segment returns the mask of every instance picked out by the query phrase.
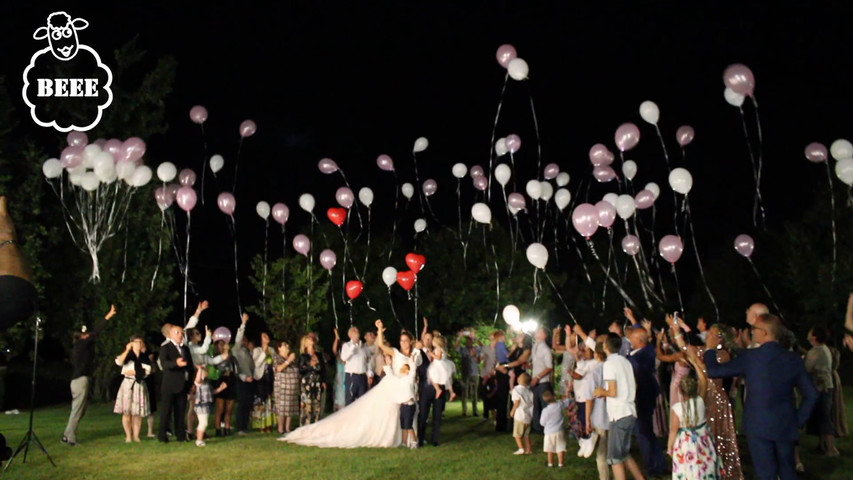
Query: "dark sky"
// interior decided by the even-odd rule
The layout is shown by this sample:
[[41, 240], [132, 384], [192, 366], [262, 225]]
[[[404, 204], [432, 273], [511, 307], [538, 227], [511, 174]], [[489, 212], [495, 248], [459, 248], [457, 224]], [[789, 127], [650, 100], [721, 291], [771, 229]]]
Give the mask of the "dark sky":
[[[186, 116], [191, 105], [202, 104], [211, 112], [207, 127], [210, 152], [224, 154], [228, 172], [238, 144], [237, 126], [246, 117], [256, 120], [259, 132], [242, 146], [237, 221], [258, 231], [244, 234], [248, 251], [259, 249], [261, 225], [253, 210], [258, 200], [287, 202], [294, 223], [305, 223], [295, 201], [304, 191], [315, 194], [318, 214], [333, 205], [339, 178], [322, 176], [315, 167], [318, 159], [331, 156], [343, 168], [355, 190], [364, 185], [374, 188], [378, 203], [388, 209], [392, 177], [375, 166], [376, 155], [386, 153], [394, 157], [402, 181], [413, 181], [410, 151], [415, 137], [428, 136], [431, 145], [419, 161], [421, 180], [431, 177], [438, 180], [437, 209], [456, 211], [450, 166], [456, 162], [487, 165], [491, 130], [504, 76], [493, 55], [500, 44], [512, 43], [530, 66], [530, 82], [510, 82], [497, 134], [519, 133], [524, 144], [518, 156], [520, 181], [535, 176], [535, 138], [528, 100], [534, 98], [541, 132], [542, 164], [555, 162], [572, 175], [572, 192], [589, 170], [587, 151], [597, 141], [613, 146], [613, 130], [624, 121], [636, 122], [644, 135], [638, 147], [627, 155], [639, 164], [638, 184], [656, 181], [669, 196], [663, 162], [653, 128], [639, 119], [638, 105], [652, 99], [661, 107], [661, 128], [675, 162], [691, 170], [695, 184], [691, 199], [698, 232], [709, 255], [730, 251], [733, 236], [751, 232], [752, 178], [738, 111], [723, 101], [722, 71], [735, 61], [750, 65], [757, 79], [756, 93], [765, 137], [764, 198], [770, 223], [799, 215], [800, 203], [811, 198], [811, 186], [825, 183], [825, 171], [803, 160], [803, 147], [812, 140], [826, 143], [851, 134], [851, 37], [847, 31], [853, 8], [846, 2], [829, 2], [817, 7], [808, 2], [629, 2], [373, 2], [232, 2], [221, 8], [207, 2], [130, 2], [74, 7], [69, 2], [19, 3], [0, 18], [0, 36], [4, 46], [1, 67], [11, 93], [20, 91], [20, 76], [32, 53], [43, 45], [30, 37], [52, 11], [61, 9], [91, 22], [80, 38], [105, 56], [135, 35], [152, 56], [173, 55], [178, 63], [175, 91], [166, 100], [170, 129], [166, 135], [148, 139], [148, 163], [171, 160], [180, 167], [198, 168], [202, 158], [199, 129]], [[686, 165], [677, 153], [674, 132], [683, 123], [694, 126], [697, 139], [688, 147]], [[30, 119], [18, 96], [16, 117], [24, 124]], [[611, 186], [593, 188], [590, 198], [595, 203]], [[225, 221], [213, 210], [210, 222]], [[230, 245], [226, 232], [221, 247]]]

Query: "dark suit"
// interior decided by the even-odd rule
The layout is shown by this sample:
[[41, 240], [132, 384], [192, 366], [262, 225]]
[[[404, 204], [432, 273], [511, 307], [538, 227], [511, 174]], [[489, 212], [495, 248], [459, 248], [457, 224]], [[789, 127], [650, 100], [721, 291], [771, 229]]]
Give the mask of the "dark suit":
[[440, 432], [441, 420], [442, 414], [445, 407], [447, 393], [445, 388], [445, 393], [438, 399], [435, 398], [436, 390], [430, 382], [428, 378], [427, 372], [430, 362], [428, 355], [422, 349], [421, 353], [422, 363], [417, 368], [419, 393], [418, 441], [420, 446], [424, 445], [426, 438], [426, 427], [431, 407], [433, 411], [432, 443], [437, 444]]
[[[719, 364], [715, 351], [707, 351], [704, 358], [709, 376], [714, 378], [739, 376], [744, 378], [748, 390], [742, 423], [748, 442], [757, 474], [760, 479], [796, 480], [794, 445], [798, 438], [798, 428], [804, 426], [818, 398], [818, 393], [805, 369], [803, 361], [798, 355], [784, 348], [776, 342], [767, 342], [757, 348], [742, 351], [740, 355], [727, 363]], [[800, 391], [802, 402], [798, 410], [795, 405], [794, 387]]]
[[636, 395], [637, 421], [635, 425], [635, 431], [643, 460], [649, 476], [664, 475], [667, 470], [663, 449], [654, 433], [654, 412], [656, 399], [660, 393], [660, 388], [654, 374], [656, 354], [653, 346], [647, 345], [627, 357], [633, 368], [636, 385]]
[[[161, 348], [160, 361], [162, 368], [161, 399], [161, 414], [158, 439], [162, 441], [167, 441], [166, 428], [169, 422], [169, 417], [173, 415], [174, 434], [178, 441], [187, 441], [185, 420], [187, 411], [187, 397], [191, 383], [195, 375], [195, 371], [189, 350], [185, 344], [179, 348], [170, 341]], [[181, 357], [188, 363], [183, 367], [178, 366], [177, 361]]]

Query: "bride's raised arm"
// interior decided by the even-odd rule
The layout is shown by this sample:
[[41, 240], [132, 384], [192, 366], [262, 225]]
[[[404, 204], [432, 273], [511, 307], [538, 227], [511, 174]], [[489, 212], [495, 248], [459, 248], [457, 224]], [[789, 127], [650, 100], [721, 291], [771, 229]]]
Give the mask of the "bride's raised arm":
[[376, 344], [382, 351], [386, 355], [394, 356], [394, 350], [386, 344], [384, 334], [385, 329], [383, 323], [381, 319], [378, 319], [374, 322], [377, 329], [377, 337]]

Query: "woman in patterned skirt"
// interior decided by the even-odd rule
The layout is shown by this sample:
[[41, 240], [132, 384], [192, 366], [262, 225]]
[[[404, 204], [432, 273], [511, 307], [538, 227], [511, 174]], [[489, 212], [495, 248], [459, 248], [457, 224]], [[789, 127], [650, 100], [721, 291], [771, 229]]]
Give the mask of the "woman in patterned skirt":
[[325, 363], [320, 353], [316, 352], [314, 339], [310, 335], [306, 335], [301, 338], [299, 365], [301, 384], [301, 413], [300, 422], [302, 426], [318, 421], [322, 412], [322, 394], [326, 387], [325, 380], [326, 376]]
[[276, 346], [276, 353], [274, 357], [274, 406], [278, 422], [278, 432], [283, 436], [291, 431], [291, 418], [299, 415], [300, 383], [299, 369], [296, 364], [297, 358], [295, 353], [291, 351], [289, 343], [280, 340]]
[[143, 418], [149, 416], [150, 412], [148, 401], [148, 392], [145, 378], [151, 373], [151, 365], [147, 355], [143, 353], [144, 342], [141, 336], [134, 336], [126, 346], [126, 350], [115, 359], [116, 364], [121, 367], [121, 372], [124, 378], [118, 392], [113, 413], [122, 414], [122, 423], [126, 436], [125, 443], [140, 442], [140, 432]]

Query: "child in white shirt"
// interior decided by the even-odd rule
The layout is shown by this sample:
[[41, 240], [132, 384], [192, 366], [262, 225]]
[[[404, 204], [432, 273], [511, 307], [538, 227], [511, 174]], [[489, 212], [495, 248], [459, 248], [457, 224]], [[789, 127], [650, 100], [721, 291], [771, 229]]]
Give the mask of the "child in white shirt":
[[430, 382], [436, 390], [436, 399], [440, 398], [443, 393], [445, 388], [449, 389], [451, 395], [449, 401], [453, 401], [457, 396], [453, 390], [453, 378], [455, 374], [456, 368], [453, 362], [447, 358], [445, 350], [445, 342], [443, 337], [435, 337], [433, 340], [432, 360], [427, 370], [427, 375]]
[[530, 376], [526, 373], [522, 373], [518, 379], [518, 384], [511, 390], [511, 399], [513, 403], [513, 407], [510, 414], [513, 419], [513, 436], [517, 444], [518, 448], [513, 455], [532, 454], [532, 445], [530, 437], [533, 412], [533, 394], [528, 386], [530, 382]]
[[547, 389], [543, 394], [542, 399], [549, 405], [543, 409], [540, 418], [540, 423], [543, 427], [545, 436], [544, 441], [544, 450], [548, 455], [548, 467], [553, 467], [553, 458], [555, 452], [558, 456], [558, 467], [563, 468], [566, 446], [563, 424], [563, 418], [562, 411], [568, 403], [567, 401], [557, 402], [554, 393]]

